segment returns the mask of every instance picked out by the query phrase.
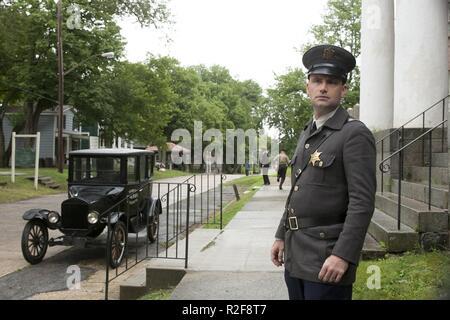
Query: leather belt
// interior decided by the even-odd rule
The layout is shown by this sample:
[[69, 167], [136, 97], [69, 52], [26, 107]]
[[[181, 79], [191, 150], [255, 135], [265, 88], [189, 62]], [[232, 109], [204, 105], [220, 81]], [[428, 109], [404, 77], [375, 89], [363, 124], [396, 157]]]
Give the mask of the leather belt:
[[324, 226], [336, 224], [340, 223], [344, 223], [345, 219], [345, 216], [320, 217], [312, 217], [300, 218], [295, 216], [291, 216], [287, 219], [289, 225], [285, 226], [287, 230], [293, 231], [306, 228], [318, 226]]

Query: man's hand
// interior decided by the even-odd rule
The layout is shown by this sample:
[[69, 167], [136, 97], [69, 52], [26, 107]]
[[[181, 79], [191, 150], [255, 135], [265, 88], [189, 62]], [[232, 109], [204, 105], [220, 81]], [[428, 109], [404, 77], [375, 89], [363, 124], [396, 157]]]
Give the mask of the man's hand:
[[271, 250], [271, 260], [275, 266], [279, 267], [283, 265], [284, 261], [284, 240], [275, 240]]
[[319, 280], [324, 282], [337, 283], [341, 280], [348, 268], [348, 262], [337, 256], [331, 255], [325, 261], [318, 276]]

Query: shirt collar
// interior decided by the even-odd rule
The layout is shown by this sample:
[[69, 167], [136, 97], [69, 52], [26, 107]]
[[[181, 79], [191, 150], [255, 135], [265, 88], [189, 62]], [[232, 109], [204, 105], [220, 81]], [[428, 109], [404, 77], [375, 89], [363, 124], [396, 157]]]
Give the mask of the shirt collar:
[[323, 115], [316, 119], [314, 115], [313, 120], [313, 122], [315, 122], [317, 130], [318, 129], [320, 129], [327, 120], [333, 117], [338, 109], [339, 108], [337, 108], [332, 111], [324, 115]]

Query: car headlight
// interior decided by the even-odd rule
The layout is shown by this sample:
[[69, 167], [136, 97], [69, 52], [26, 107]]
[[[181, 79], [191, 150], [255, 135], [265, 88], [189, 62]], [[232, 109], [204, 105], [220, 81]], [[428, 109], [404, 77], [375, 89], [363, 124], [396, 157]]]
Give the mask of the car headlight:
[[87, 219], [90, 224], [96, 224], [98, 222], [99, 214], [98, 212], [94, 211], [93, 211], [88, 214]]
[[54, 211], [52, 211], [48, 213], [48, 220], [51, 224], [55, 224], [59, 221], [60, 217], [58, 213]]

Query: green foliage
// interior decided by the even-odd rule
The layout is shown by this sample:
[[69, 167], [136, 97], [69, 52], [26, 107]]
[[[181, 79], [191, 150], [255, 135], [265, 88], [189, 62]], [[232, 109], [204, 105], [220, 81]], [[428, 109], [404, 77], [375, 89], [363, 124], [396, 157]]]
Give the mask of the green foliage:
[[282, 147], [286, 149], [288, 154], [292, 154], [294, 152], [300, 133], [312, 115], [312, 108], [306, 93], [306, 77], [301, 69], [294, 69], [283, 75], [277, 77], [275, 87], [267, 90], [268, 97], [263, 108], [266, 115], [266, 120], [269, 126], [275, 127], [279, 130]]
[[[165, 0], [131, 0], [111, 1], [63, 0], [63, 38], [65, 75], [64, 80], [64, 104], [73, 106], [77, 112], [76, 118], [85, 126], [100, 123], [107, 143], [117, 136], [145, 144], [164, 146], [164, 142], [171, 140], [171, 134], [175, 129], [184, 128], [193, 133], [194, 121], [203, 121], [203, 131], [212, 128], [219, 129], [225, 137], [225, 129], [239, 128], [244, 130], [261, 128], [262, 116], [256, 111], [263, 102], [262, 90], [258, 84], [252, 81], [241, 81], [234, 79], [226, 68], [218, 66], [207, 68], [203, 66], [183, 67], [174, 58], [149, 56], [145, 63], [131, 63], [121, 60], [125, 44], [116, 21], [116, 16], [132, 16], [143, 25], [156, 27], [170, 22]], [[55, 108], [57, 104], [58, 88], [56, 44], [56, 3], [52, 0], [12, 0], [0, 2], [0, 103], [2, 107], [0, 118], [4, 117], [7, 108], [19, 111], [14, 118], [15, 131], [35, 132], [40, 113], [44, 110]], [[76, 3], [81, 11], [81, 28], [69, 28], [65, 22], [71, 19], [71, 13], [67, 8]], [[113, 61], [101, 58], [100, 53], [113, 52], [117, 58]], [[0, 138], [0, 158], [6, 144]], [[236, 170], [237, 166], [230, 166], [229, 171]]]

